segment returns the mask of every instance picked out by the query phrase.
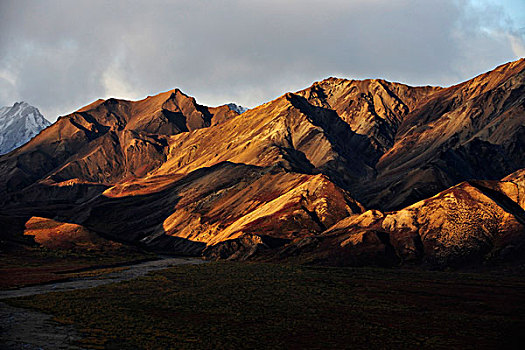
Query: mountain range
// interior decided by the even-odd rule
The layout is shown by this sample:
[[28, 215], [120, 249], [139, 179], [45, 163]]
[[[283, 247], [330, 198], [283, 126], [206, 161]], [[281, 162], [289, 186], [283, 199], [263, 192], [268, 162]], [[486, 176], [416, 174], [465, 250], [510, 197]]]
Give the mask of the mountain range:
[[249, 110], [230, 105], [206, 107], [177, 89], [136, 101], [112, 99], [99, 100], [57, 120], [27, 144], [0, 158], [0, 228], [3, 240], [22, 242], [26, 223], [34, 217], [75, 224], [102, 237], [167, 253], [203, 256], [209, 259], [295, 261], [333, 265], [375, 265], [426, 264], [433, 266], [451, 266], [521, 258], [525, 248], [525, 58], [502, 66], [465, 82], [446, 88], [429, 86], [415, 87], [379, 79], [357, 80], [329, 78]]
[[32, 106], [27, 103], [22, 101], [23, 102], [17, 102], [11, 107], [4, 107], [0, 108], [0, 155], [8, 153], [14, 149], [26, 143], [39, 133], [39, 132], [52, 124], [44, 118], [37, 108]]

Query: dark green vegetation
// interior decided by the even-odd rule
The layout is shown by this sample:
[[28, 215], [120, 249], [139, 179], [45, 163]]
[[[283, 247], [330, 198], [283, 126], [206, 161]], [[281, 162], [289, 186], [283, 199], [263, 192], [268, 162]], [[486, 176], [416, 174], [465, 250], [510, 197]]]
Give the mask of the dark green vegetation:
[[179, 266], [130, 281], [81, 291], [49, 294], [10, 300], [13, 305], [34, 308], [54, 314], [59, 322], [73, 323], [85, 334], [82, 347], [118, 349], [205, 348], [393, 348], [481, 349], [510, 348], [521, 343], [519, 337], [525, 325], [525, 280], [517, 275], [474, 274], [358, 268], [335, 268], [221, 262], [199, 265]]

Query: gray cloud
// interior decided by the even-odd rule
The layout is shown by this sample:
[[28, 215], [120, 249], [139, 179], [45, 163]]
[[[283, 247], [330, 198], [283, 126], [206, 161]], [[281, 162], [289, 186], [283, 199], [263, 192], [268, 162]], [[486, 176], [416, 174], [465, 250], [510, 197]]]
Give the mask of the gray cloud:
[[387, 0], [275, 1], [69, 1], [28, 1], [14, 0], [0, 2], [0, 105], [7, 105], [23, 99], [40, 108], [51, 121], [98, 98], [116, 97], [134, 99], [176, 87], [197, 98], [200, 103], [215, 105], [232, 101], [251, 107], [278, 96], [287, 91], [300, 89], [328, 76], [355, 78], [379, 77], [411, 84], [451, 85], [525, 54], [523, 23], [511, 16], [513, 0], [505, 2], [474, 0], [413, 0], [391, 1]]

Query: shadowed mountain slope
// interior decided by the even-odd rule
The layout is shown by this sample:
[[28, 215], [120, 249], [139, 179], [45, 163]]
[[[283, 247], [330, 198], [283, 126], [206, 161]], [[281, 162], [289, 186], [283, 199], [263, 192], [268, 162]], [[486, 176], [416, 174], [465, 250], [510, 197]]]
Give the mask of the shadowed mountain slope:
[[378, 175], [370, 187], [362, 190], [363, 194], [360, 198], [370, 206], [380, 207], [379, 203], [389, 203], [384, 208], [393, 208], [413, 203], [415, 199], [421, 199], [464, 180], [475, 178], [496, 180], [525, 166], [525, 66], [525, 58], [499, 67], [489, 73], [483, 74], [467, 82], [438, 91], [409, 113], [399, 128], [394, 145], [381, 158], [376, 166]]
[[[156, 192], [138, 195], [128, 195], [127, 190], [116, 187], [107, 190], [103, 195], [81, 207], [75, 215], [69, 214], [69, 218], [97, 232], [134, 242], [138, 242], [165, 250], [174, 236], [191, 242], [204, 242], [201, 250], [207, 245], [212, 245], [223, 240], [235, 238], [247, 233], [254, 233], [279, 239], [289, 239], [319, 233], [346, 216], [363, 211], [363, 207], [322, 175], [308, 175], [285, 172], [281, 167], [267, 168], [224, 162], [209, 168], [202, 168], [184, 176], [180, 176], [164, 188]], [[191, 253], [179, 245], [175, 251], [182, 253]]]

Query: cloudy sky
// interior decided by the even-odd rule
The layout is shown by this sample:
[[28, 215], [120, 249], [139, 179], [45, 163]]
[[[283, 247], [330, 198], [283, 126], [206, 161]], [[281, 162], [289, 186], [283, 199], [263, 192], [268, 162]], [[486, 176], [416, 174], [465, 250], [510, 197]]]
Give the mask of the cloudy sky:
[[11, 105], [16, 101], [24, 100], [38, 107], [51, 121], [99, 98], [137, 99], [176, 87], [193, 96], [202, 104], [217, 105], [233, 101], [251, 108], [289, 91], [298, 90], [329, 76], [353, 78], [381, 78], [417, 85], [450, 85], [467, 79], [501, 64], [525, 56], [525, 0], [308, 0], [132, 1], [44, 1], [0, 0], [0, 106]]

